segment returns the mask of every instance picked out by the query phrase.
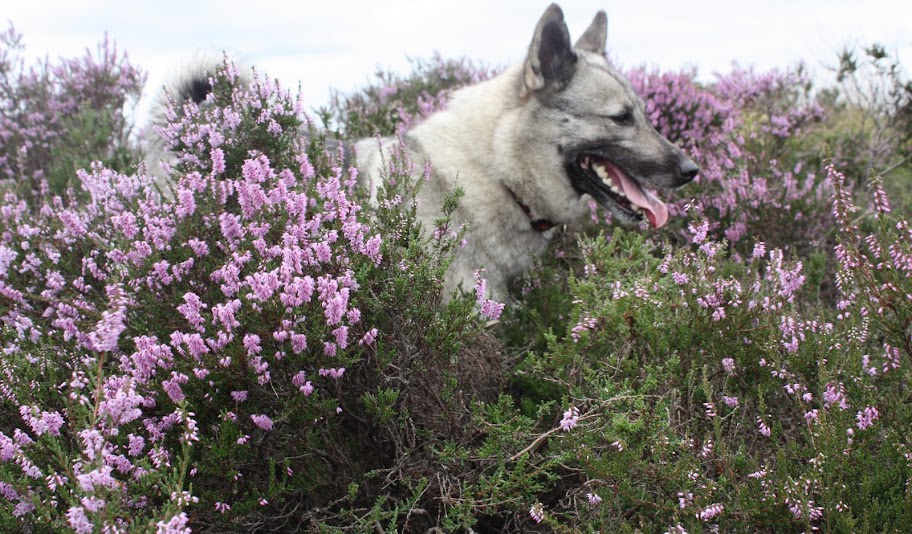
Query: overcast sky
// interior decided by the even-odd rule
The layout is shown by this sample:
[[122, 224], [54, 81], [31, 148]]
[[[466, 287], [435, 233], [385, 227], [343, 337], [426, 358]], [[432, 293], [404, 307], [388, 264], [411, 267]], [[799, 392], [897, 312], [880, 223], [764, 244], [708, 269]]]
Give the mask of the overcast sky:
[[[294, 1], [263, 0], [231, 1], [30, 0], [5, 2], [0, 17], [7, 17], [24, 37], [27, 57], [80, 55], [87, 47], [93, 49], [106, 32], [133, 63], [149, 71], [147, 93], [160, 86], [174, 66], [201, 51], [230, 51], [233, 56], [292, 87], [301, 82], [306, 100], [313, 108], [328, 103], [331, 88], [349, 91], [364, 85], [379, 67], [407, 73], [407, 57], [428, 58], [436, 51], [445, 57], [467, 57], [495, 67], [523, 60], [535, 24], [549, 2], [537, 0], [375, 0], [371, 2], [350, 0]], [[785, 68], [802, 59], [817, 71], [835, 62], [836, 52], [845, 44], [879, 42], [912, 66], [912, 2], [904, 0], [780, 0], [758, 1], [720, 0], [599, 0], [574, 0], [561, 3], [573, 40], [587, 27], [598, 8], [606, 10], [609, 18], [608, 52], [621, 66], [652, 65], [665, 69], [696, 68], [703, 79], [729, 70], [733, 61], [760, 69]]]

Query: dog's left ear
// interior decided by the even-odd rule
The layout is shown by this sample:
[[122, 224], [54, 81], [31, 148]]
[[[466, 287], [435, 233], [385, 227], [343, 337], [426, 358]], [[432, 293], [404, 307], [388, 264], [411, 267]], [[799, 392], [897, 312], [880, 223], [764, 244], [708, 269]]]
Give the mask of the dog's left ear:
[[607, 14], [603, 11], [599, 11], [589, 27], [578, 40], [575, 45], [575, 48], [604, 56], [606, 50], [607, 30]]
[[538, 22], [524, 67], [524, 76], [525, 88], [530, 92], [535, 92], [546, 88], [563, 86], [573, 75], [577, 61], [577, 57], [571, 47], [569, 31], [565, 23], [562, 11], [556, 4], [551, 4]]

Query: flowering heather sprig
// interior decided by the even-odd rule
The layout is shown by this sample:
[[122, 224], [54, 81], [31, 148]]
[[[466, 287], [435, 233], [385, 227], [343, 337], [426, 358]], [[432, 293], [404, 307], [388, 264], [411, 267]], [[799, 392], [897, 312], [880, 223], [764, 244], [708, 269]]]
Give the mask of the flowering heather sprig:
[[486, 298], [487, 289], [486, 281], [482, 276], [484, 269], [475, 270], [474, 276], [476, 283], [474, 289], [476, 297], [476, 303], [480, 309], [480, 314], [484, 317], [491, 320], [497, 320], [502, 313], [505, 305], [504, 303], [499, 303], [493, 300]]
[[572, 406], [565, 412], [564, 412], [562, 420], [560, 422], [559, 427], [565, 432], [567, 432], [574, 428], [578, 423], [580, 416], [579, 411], [576, 407]]
[[719, 503], [715, 503], [701, 509], [700, 511], [696, 513], [696, 517], [702, 521], [710, 521], [714, 519], [721, 514], [724, 510], [724, 506]]
[[540, 503], [535, 503], [530, 509], [529, 513], [532, 520], [537, 523], [540, 523], [544, 520], [545, 514], [543, 505]]
[[868, 406], [856, 414], [857, 426], [860, 430], [865, 430], [871, 426], [879, 417], [879, 413], [876, 407]]
[[771, 429], [765, 422], [762, 418], [758, 417], [757, 420], [758, 429], [759, 433], [765, 437], [770, 437], [771, 433]]

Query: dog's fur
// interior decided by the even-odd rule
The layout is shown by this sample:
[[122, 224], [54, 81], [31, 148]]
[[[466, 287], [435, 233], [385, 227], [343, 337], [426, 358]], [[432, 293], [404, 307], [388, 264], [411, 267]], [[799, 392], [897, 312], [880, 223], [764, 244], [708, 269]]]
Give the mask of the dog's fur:
[[[649, 124], [641, 102], [626, 79], [610, 67], [605, 57], [607, 18], [602, 10], [573, 46], [560, 7], [551, 4], [538, 22], [524, 62], [485, 82], [454, 92], [447, 108], [406, 133], [402, 139], [416, 168], [423, 171], [425, 160], [432, 164], [432, 174], [419, 190], [418, 218], [428, 229], [439, 216], [444, 195], [459, 185], [466, 192], [454, 216], [456, 225], [467, 225], [467, 246], [459, 249], [447, 275], [445, 293], [473, 287], [475, 270], [484, 266], [489, 290], [495, 298], [505, 298], [507, 279], [528, 269], [545, 250], [556, 226], [576, 229], [590, 216], [589, 199], [593, 199], [608, 209], [621, 223], [634, 224], [648, 219], [655, 228], [664, 224], [668, 214], [664, 204], [644, 188], [677, 188], [691, 181], [699, 171], [696, 165]], [[377, 185], [382, 179], [385, 163], [398, 139], [364, 139], [355, 144], [356, 163], [365, 181]]]

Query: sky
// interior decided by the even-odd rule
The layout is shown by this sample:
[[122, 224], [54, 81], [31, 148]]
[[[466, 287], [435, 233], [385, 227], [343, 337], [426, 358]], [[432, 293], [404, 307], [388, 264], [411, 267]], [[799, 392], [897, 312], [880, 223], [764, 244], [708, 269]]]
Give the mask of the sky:
[[[429, 58], [437, 51], [445, 58], [466, 57], [487, 66], [505, 66], [523, 60], [537, 20], [550, 2], [537, 0], [372, 0], [303, 0], [191, 1], [155, 0], [31, 0], [5, 3], [0, 19], [7, 18], [23, 37], [27, 57], [72, 57], [94, 48], [107, 34], [134, 64], [148, 71], [148, 81], [138, 116], [143, 117], [151, 96], [183, 64], [200, 54], [228, 52], [242, 64], [252, 66], [292, 89], [300, 83], [306, 103], [313, 108], [328, 104], [331, 88], [347, 93], [367, 84], [379, 68], [407, 74], [410, 58]], [[760, 70], [789, 67], [802, 60], [819, 76], [825, 76], [825, 66], [835, 64], [837, 52], [848, 44], [863, 46], [877, 41], [908, 64], [912, 64], [912, 2], [900, 0], [675, 0], [599, 0], [574, 0], [561, 3], [573, 40], [583, 32], [599, 9], [605, 9], [609, 20], [608, 49], [613, 61], [624, 66], [650, 65], [665, 70], [696, 69], [701, 79], [711, 80], [715, 72], [729, 72], [733, 62]]]

